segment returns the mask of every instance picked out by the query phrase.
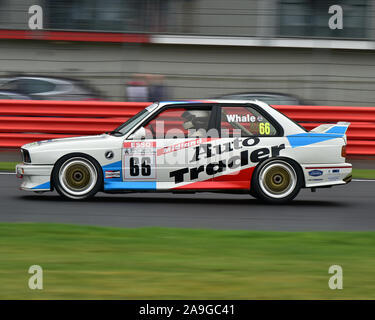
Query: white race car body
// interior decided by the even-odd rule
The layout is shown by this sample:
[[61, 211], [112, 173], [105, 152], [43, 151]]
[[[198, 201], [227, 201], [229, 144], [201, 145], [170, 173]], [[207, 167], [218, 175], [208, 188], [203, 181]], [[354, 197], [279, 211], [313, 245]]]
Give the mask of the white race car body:
[[[253, 172], [258, 165], [269, 159], [285, 159], [293, 161], [299, 165], [303, 174], [301, 187], [313, 188], [344, 184], [351, 180], [352, 165], [347, 163], [342, 152], [346, 145], [346, 133], [349, 123], [342, 123], [323, 125], [308, 132], [282, 114], [263, 102], [257, 101], [180, 101], [153, 104], [144, 111], [139, 121], [134, 120], [124, 134], [104, 134], [93, 136], [57, 139], [32, 143], [22, 146], [24, 162], [16, 167], [17, 176], [24, 178], [20, 189], [34, 191], [49, 191], [54, 189], [55, 183], [52, 178], [52, 173], [58, 160], [69, 155], [86, 155], [96, 160], [103, 172], [98, 176], [102, 179], [100, 190], [106, 192], [116, 192], [148, 190], [153, 191], [163, 190], [176, 191], [241, 191], [246, 192], [250, 190]], [[258, 110], [262, 116], [258, 116], [259, 123], [250, 116], [242, 118], [244, 126], [246, 121], [253, 121], [258, 128], [266, 125], [263, 117], [267, 118], [275, 129], [273, 134], [228, 137], [220, 136], [169, 137], [144, 139], [138, 135], [145, 124], [166, 109], [200, 107], [222, 108], [229, 105], [238, 107], [250, 105]], [[220, 123], [213, 121], [222, 112], [211, 109], [210, 125], [220, 129]], [[238, 120], [241, 129], [240, 117], [232, 114], [233, 119]]]

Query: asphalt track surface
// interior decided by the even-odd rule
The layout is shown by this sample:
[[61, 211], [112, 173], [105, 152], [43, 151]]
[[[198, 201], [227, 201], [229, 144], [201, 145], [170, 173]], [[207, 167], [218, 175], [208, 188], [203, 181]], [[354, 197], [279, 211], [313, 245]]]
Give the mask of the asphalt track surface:
[[347, 185], [335, 187], [328, 189], [319, 189], [314, 193], [307, 189], [302, 191], [291, 204], [279, 206], [263, 204], [250, 196], [202, 193], [181, 195], [165, 193], [139, 193], [116, 195], [111, 195], [100, 193], [91, 200], [80, 202], [75, 202], [63, 200], [54, 192], [40, 195], [18, 190], [20, 180], [14, 175], [8, 175], [0, 174], [0, 222], [43, 222], [77, 224], [122, 227], [147, 227], [151, 226], [195, 228], [230, 229], [298, 231], [320, 230], [324, 231], [333, 230], [338, 231], [375, 230], [375, 181], [355, 181]]

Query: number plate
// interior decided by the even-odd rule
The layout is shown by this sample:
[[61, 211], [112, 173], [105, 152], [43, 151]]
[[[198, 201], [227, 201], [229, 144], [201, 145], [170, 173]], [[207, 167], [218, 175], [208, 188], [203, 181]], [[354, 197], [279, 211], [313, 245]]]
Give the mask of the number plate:
[[156, 180], [156, 141], [138, 141], [140, 142], [135, 141], [133, 142], [124, 142], [123, 157], [123, 174], [124, 180], [128, 181], [133, 180]]

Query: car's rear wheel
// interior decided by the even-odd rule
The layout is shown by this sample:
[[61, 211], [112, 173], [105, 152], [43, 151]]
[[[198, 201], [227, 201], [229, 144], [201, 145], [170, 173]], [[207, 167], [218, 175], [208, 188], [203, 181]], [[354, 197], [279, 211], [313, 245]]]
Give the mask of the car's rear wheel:
[[53, 183], [58, 193], [63, 197], [76, 200], [80, 200], [89, 198], [95, 195], [100, 189], [102, 182], [102, 172], [98, 163], [93, 158], [83, 154], [72, 154], [64, 157], [57, 161], [52, 174]]
[[302, 171], [298, 165], [292, 161], [287, 159], [271, 159], [260, 164], [254, 171], [252, 182], [252, 186], [251, 194], [257, 198], [272, 203], [284, 203], [293, 200], [299, 192], [303, 183], [303, 178]]

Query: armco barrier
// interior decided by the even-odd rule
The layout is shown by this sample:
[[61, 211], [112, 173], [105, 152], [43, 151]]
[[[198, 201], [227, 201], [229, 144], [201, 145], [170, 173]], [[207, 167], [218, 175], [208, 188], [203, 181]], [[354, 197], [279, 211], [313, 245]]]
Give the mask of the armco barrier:
[[[112, 130], [151, 103], [102, 102], [98, 101], [30, 101], [0, 100], [0, 148], [18, 148], [24, 144], [34, 141], [100, 133]], [[323, 123], [335, 123], [339, 121], [351, 122], [347, 135], [348, 139], [347, 151], [349, 155], [375, 155], [375, 107], [347, 107], [325, 106], [273, 106], [278, 110], [296, 121], [300, 122], [306, 129], [310, 130]]]

